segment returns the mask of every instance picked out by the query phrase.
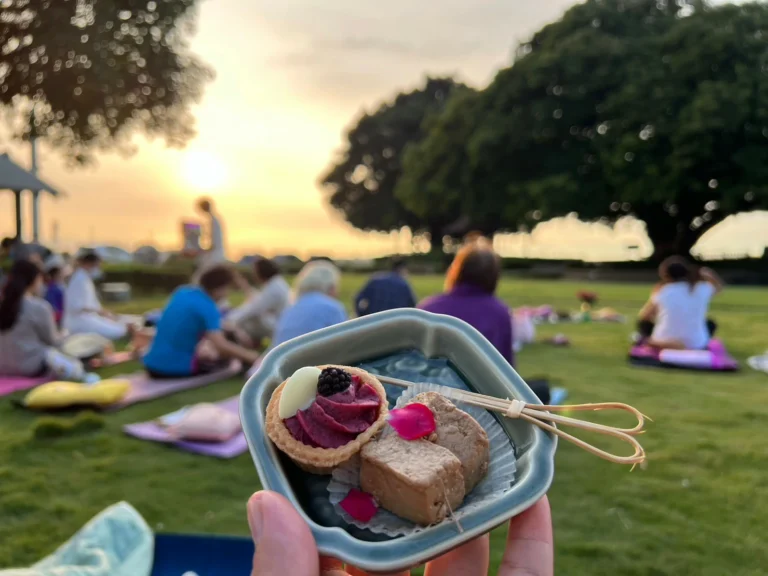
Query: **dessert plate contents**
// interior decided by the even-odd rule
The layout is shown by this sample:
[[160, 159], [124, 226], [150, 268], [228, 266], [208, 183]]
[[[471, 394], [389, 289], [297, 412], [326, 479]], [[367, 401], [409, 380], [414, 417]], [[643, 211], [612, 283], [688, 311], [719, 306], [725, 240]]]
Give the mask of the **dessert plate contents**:
[[268, 405], [266, 422], [267, 432], [271, 440], [302, 469], [317, 474], [328, 474], [337, 466], [349, 460], [384, 426], [388, 410], [384, 388], [377, 379], [363, 370], [340, 366], [302, 367], [275, 390]]
[[[419, 533], [435, 523], [456, 522], [458, 530], [463, 516], [508, 492], [514, 483], [516, 467], [515, 450], [508, 436], [490, 412], [473, 406], [456, 406], [441, 393], [446, 388], [433, 384], [413, 384], [411, 388], [403, 392], [382, 431], [362, 448], [360, 456], [335, 469], [328, 490], [331, 503], [344, 520], [359, 528], [365, 528], [375, 533], [396, 536]], [[427, 409], [435, 419], [434, 431], [411, 440], [407, 425], [404, 433], [391, 424], [400, 420], [400, 414], [418, 406], [417, 412]], [[371, 495], [378, 508], [374, 517], [366, 518], [367, 506], [360, 506], [359, 492]]]

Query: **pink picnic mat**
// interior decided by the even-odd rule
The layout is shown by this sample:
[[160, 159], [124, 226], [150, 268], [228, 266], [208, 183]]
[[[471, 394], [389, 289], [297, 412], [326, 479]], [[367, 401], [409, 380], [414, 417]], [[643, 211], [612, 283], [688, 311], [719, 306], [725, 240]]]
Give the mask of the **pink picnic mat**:
[[[130, 436], [149, 441], [169, 444], [186, 451], [198, 454], [225, 459], [230, 459], [240, 455], [247, 451], [247, 444], [245, 435], [241, 432], [228, 441], [215, 443], [207, 442], [175, 441], [156, 421], [125, 425], [123, 431]], [[228, 411], [239, 415], [239, 395], [216, 404]]]
[[54, 379], [49, 376], [45, 376], [34, 378], [20, 377], [0, 377], [0, 397], [5, 396], [18, 391], [28, 390], [42, 384], [52, 381]]
[[[134, 404], [148, 401], [180, 392], [205, 386], [233, 377], [239, 373], [242, 366], [239, 361], [233, 360], [228, 367], [218, 371], [192, 377], [180, 379], [165, 379], [155, 380], [151, 378], [144, 372], [122, 377], [131, 381], [131, 389], [121, 401], [104, 408], [107, 412], [120, 410]], [[114, 379], [121, 379], [119, 375]]]

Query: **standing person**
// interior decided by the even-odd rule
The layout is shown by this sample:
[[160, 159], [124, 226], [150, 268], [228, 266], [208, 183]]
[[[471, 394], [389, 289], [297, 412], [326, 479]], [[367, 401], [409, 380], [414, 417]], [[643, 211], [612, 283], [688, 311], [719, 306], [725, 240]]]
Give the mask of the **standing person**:
[[272, 345], [276, 346], [293, 338], [343, 322], [347, 320], [347, 315], [343, 305], [337, 299], [341, 276], [338, 268], [330, 262], [322, 260], [307, 263], [296, 277], [294, 284], [295, 300], [294, 304], [286, 309], [280, 318], [276, 327]]
[[514, 366], [514, 359], [511, 314], [508, 306], [495, 295], [501, 272], [500, 260], [489, 242], [479, 238], [460, 249], [448, 270], [443, 294], [428, 298], [419, 304], [419, 308], [430, 312], [452, 316], [461, 319], [474, 327]]
[[357, 295], [355, 299], [355, 310], [358, 317], [393, 309], [414, 307], [416, 303], [413, 291], [407, 280], [407, 269], [406, 262], [401, 259], [395, 259], [392, 264], [390, 272], [374, 275]]
[[254, 269], [256, 284], [262, 289], [258, 291], [252, 289], [243, 278], [242, 290], [248, 295], [246, 301], [241, 305], [228, 313], [226, 319], [226, 324], [235, 326], [245, 331], [252, 340], [257, 343], [267, 336], [271, 338], [277, 324], [278, 320], [289, 303], [290, 297], [290, 287], [281, 274], [278, 266], [271, 259], [261, 258], [254, 263]]
[[228, 340], [222, 330], [222, 318], [215, 302], [226, 298], [235, 281], [235, 273], [227, 265], [217, 265], [203, 272], [198, 285], [183, 286], [174, 291], [157, 324], [156, 333], [143, 362], [148, 373], [154, 378], [181, 378], [217, 370], [234, 358], [252, 364], [258, 357], [258, 353]]
[[640, 311], [638, 329], [649, 345], [669, 349], [705, 349], [716, 328], [715, 322], [707, 319], [709, 304], [713, 296], [722, 291], [724, 284], [721, 278], [711, 269], [703, 267], [698, 270], [681, 257], [673, 256], [663, 261], [659, 267], [659, 274], [661, 281], [654, 289], [649, 300]]
[[117, 340], [127, 336], [130, 330], [128, 325], [118, 320], [116, 315], [104, 309], [99, 300], [94, 282], [102, 276], [100, 256], [92, 251], [86, 251], [77, 258], [75, 270], [65, 290], [64, 301], [63, 328], [71, 334], [91, 333], [100, 335], [110, 340]]
[[209, 230], [208, 247], [202, 255], [199, 269], [196, 276], [198, 276], [208, 268], [223, 263], [227, 261], [223, 228], [219, 217], [214, 210], [213, 204], [210, 199], [204, 198], [198, 201], [197, 205], [197, 209], [207, 217], [209, 222]]
[[64, 379], [79, 380], [85, 376], [84, 368], [78, 360], [66, 356], [56, 349], [62, 339], [56, 327], [52, 307], [38, 295], [43, 285], [43, 274], [36, 264], [27, 260], [19, 260], [12, 266], [0, 297], [0, 374], [7, 376], [37, 377], [51, 372]]

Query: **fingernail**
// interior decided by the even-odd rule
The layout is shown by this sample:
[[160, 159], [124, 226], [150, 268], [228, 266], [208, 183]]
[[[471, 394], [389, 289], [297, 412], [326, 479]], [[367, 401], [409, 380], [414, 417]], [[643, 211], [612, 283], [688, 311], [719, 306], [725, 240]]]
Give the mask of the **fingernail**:
[[263, 518], [263, 507], [261, 494], [257, 494], [250, 499], [248, 503], [248, 522], [254, 540], [257, 544], [263, 533], [263, 527], [264, 523]]

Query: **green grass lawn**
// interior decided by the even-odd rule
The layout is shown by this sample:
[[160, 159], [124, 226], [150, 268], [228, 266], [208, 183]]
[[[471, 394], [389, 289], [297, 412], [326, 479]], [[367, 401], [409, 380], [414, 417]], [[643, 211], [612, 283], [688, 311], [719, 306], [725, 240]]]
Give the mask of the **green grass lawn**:
[[[570, 575], [755, 575], [768, 573], [768, 551], [763, 536], [768, 527], [768, 450], [764, 434], [768, 426], [768, 376], [745, 369], [739, 374], [705, 374], [629, 368], [625, 360], [632, 325], [582, 325], [540, 326], [540, 338], [562, 332], [572, 339], [572, 347], [564, 350], [536, 344], [519, 354], [518, 369], [525, 376], [545, 375], [569, 388], [572, 403], [620, 400], [636, 406], [655, 420], [641, 439], [649, 455], [647, 467], [633, 471], [601, 460], [567, 443], [560, 443], [556, 460], [556, 476], [550, 495], [554, 517], [557, 573]], [[247, 534], [244, 506], [248, 496], [260, 487], [250, 455], [222, 462], [127, 438], [120, 432], [123, 424], [154, 418], [193, 402], [219, 400], [238, 393], [243, 381], [235, 380], [103, 416], [103, 426], [55, 438], [43, 438], [41, 417], [13, 408], [7, 398], [0, 400], [0, 567], [29, 564], [55, 548], [98, 511], [120, 499], [132, 503], [157, 530], [237, 534]], [[741, 360], [768, 347], [768, 289], [731, 288], [718, 298], [712, 309], [730, 351]], [[500, 295], [512, 305], [549, 303], [565, 309], [576, 307], [575, 291], [586, 286], [564, 282], [524, 281], [508, 277], [501, 286]], [[632, 315], [647, 297], [648, 285], [589, 284], [600, 296], [602, 304]], [[412, 280], [420, 297], [441, 290], [439, 277], [417, 277]], [[162, 298], [146, 298], [119, 307], [124, 312], [138, 312], [162, 304]], [[342, 288], [346, 303], [365, 278], [348, 275]], [[497, 563], [503, 549], [504, 529], [493, 533], [492, 557]]]

